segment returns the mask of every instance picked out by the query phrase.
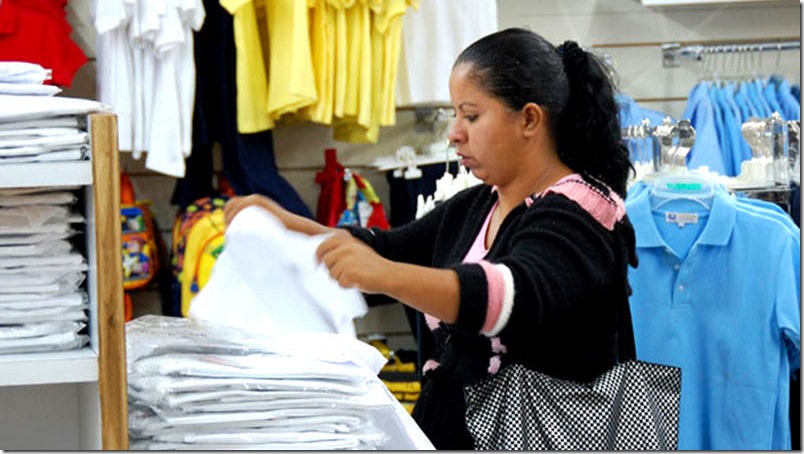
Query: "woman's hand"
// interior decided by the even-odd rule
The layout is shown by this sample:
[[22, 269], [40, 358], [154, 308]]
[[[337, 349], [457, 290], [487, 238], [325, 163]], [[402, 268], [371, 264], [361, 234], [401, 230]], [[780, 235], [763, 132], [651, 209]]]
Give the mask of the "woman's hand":
[[316, 253], [318, 260], [326, 265], [330, 274], [343, 288], [356, 288], [365, 293], [381, 293], [386, 291], [385, 285], [394, 263], [382, 257], [363, 242], [355, 238], [346, 231], [335, 228], [335, 232], [318, 246]]
[[289, 212], [268, 197], [258, 194], [252, 194], [245, 196], [239, 196], [231, 197], [224, 206], [224, 218], [227, 225], [229, 225], [234, 217], [242, 210], [250, 206], [258, 206], [263, 208], [270, 212], [284, 223], [283, 217]]
[[270, 198], [260, 194], [253, 194], [245, 196], [239, 196], [231, 197], [224, 207], [224, 218], [227, 225], [229, 225], [236, 215], [242, 210], [250, 206], [258, 206], [272, 213], [287, 229], [311, 235], [315, 235], [329, 232], [334, 230], [306, 217], [298, 215], [289, 211]]

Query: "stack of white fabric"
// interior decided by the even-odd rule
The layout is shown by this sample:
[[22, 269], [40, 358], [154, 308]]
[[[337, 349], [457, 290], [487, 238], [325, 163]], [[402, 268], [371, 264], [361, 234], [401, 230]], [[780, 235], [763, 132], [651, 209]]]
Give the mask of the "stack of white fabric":
[[84, 256], [74, 248], [69, 239], [76, 233], [75, 225], [84, 222], [82, 215], [71, 212], [77, 198], [74, 193], [75, 187], [48, 187], [50, 188], [0, 189], [0, 354], [67, 350], [81, 347], [88, 342], [88, 336], [82, 334], [87, 318], [88, 296], [81, 288], [88, 267]]
[[431, 444], [378, 378], [377, 373], [386, 360], [376, 349], [352, 337], [330, 333], [285, 334], [280, 337], [261, 335], [236, 328], [188, 319], [148, 315], [127, 323], [127, 333], [130, 449], [248, 450], [433, 449]]
[[[75, 211], [79, 186], [58, 186], [13, 188], [3, 187], [0, 174], [0, 354], [58, 351], [80, 348], [88, 342], [86, 331], [88, 296], [81, 286], [85, 279], [88, 266], [84, 257], [71, 240], [77, 232], [75, 227], [84, 221], [83, 216]], [[0, 62], [0, 171], [15, 175], [22, 172], [33, 181], [37, 181], [36, 169], [48, 163], [89, 159], [89, 138], [87, 132], [87, 114], [105, 109], [97, 101], [54, 96], [60, 88], [42, 84], [49, 76], [49, 70], [35, 64], [20, 62]], [[61, 171], [48, 166], [51, 173]]]
[[0, 165], [27, 162], [71, 161], [88, 159], [89, 141], [84, 118], [86, 113], [100, 109], [101, 105], [95, 101], [64, 97], [52, 96], [62, 91], [57, 86], [43, 84], [49, 77], [49, 71], [37, 64], [21, 62], [0, 62]]

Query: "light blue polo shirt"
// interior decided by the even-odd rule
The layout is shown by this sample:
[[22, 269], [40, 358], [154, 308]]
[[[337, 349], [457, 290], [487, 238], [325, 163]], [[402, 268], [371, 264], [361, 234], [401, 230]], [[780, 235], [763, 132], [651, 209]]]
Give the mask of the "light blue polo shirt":
[[738, 117], [739, 113], [736, 107], [726, 94], [728, 87], [717, 87], [713, 93], [715, 101], [720, 108], [723, 121], [722, 125], [724, 129], [723, 134], [726, 138], [721, 144], [728, 177], [740, 174], [742, 159], [741, 140], [743, 142], [740, 129], [742, 124], [741, 117]]
[[[742, 196], [736, 196], [734, 199], [736, 203], [736, 207], [777, 221], [784, 227], [791, 240], [791, 256], [794, 276], [800, 276], [800, 229], [795, 223], [790, 214], [786, 212], [777, 204], [764, 200]], [[643, 181], [637, 181], [628, 188], [626, 196], [626, 204], [637, 197], [642, 192], [650, 189], [650, 185]], [[714, 186], [715, 190], [727, 196], [732, 197], [724, 185], [716, 184]], [[796, 294], [796, 298], [800, 303], [800, 279], [795, 279]], [[792, 364], [793, 369], [800, 369], [800, 358], [797, 356]]]
[[768, 105], [772, 112], [777, 112], [786, 119], [784, 111], [779, 103], [776, 92], [776, 86], [774, 81], [769, 79], [766, 83], [763, 89], [762, 93]]
[[[793, 267], [791, 239], [781, 222], [738, 208], [736, 200], [721, 191], [715, 191], [710, 210], [683, 198], [668, 203], [655, 213], [650, 210], [650, 191], [642, 190], [630, 195], [625, 201], [628, 215], [635, 228], [639, 266], [629, 270], [629, 280], [634, 292], [630, 298], [638, 359], [677, 366], [682, 368], [682, 391], [678, 449], [707, 450], [747, 450], [790, 449], [789, 396], [790, 358], [800, 356], [800, 322]], [[688, 220], [683, 228], [666, 221], [667, 217]]]
[[744, 103], [745, 107], [748, 111], [748, 116], [745, 118], [757, 118], [762, 117], [761, 111], [756, 105], [752, 97], [752, 91], [750, 87], [754, 85], [751, 82], [745, 81], [740, 83], [736, 93], [740, 96], [738, 99]]
[[791, 87], [789, 83], [786, 79], [783, 79], [778, 82], [777, 89], [777, 96], [784, 112], [785, 120], [800, 120], [800, 103], [793, 95], [791, 91]]
[[752, 152], [748, 143], [742, 135], [741, 128], [742, 124], [747, 120], [745, 113], [738, 105], [736, 100], [737, 88], [735, 82], [729, 82], [723, 89], [723, 93], [727, 104], [731, 106], [734, 114], [735, 122], [733, 128], [735, 136], [732, 144], [736, 144], [735, 152], [739, 158], [739, 162], [736, 166], [736, 174], [739, 175], [742, 161], [747, 160], [752, 158]]
[[721, 121], [715, 113], [713, 104], [708, 93], [708, 82], [700, 82], [692, 89], [682, 118], [689, 119], [696, 132], [696, 138], [692, 148], [687, 158], [687, 167], [692, 169], [707, 165], [711, 171], [715, 171], [722, 175], [726, 175], [726, 168], [723, 160], [716, 122]]

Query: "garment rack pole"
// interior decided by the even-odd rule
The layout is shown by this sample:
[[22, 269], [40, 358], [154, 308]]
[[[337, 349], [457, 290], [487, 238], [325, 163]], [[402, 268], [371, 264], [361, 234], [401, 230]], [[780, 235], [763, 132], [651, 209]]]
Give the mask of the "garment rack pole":
[[687, 45], [683, 46], [678, 43], [670, 43], [661, 45], [663, 60], [663, 67], [668, 68], [676, 67], [680, 66], [680, 60], [685, 59], [697, 61], [701, 61], [704, 54], [720, 53], [743, 52], [757, 52], [791, 50], [800, 50], [800, 41], [779, 41], [777, 42], [752, 42], [709, 45]]

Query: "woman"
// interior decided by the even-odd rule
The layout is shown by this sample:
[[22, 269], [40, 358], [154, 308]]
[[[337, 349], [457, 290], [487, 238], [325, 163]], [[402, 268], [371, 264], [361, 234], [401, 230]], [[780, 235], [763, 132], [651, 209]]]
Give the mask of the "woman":
[[534, 32], [513, 28], [487, 35], [465, 49], [453, 66], [449, 87], [456, 118], [449, 134], [462, 163], [485, 183], [460, 192], [420, 219], [390, 231], [355, 228], [332, 229], [292, 214], [262, 196], [235, 197], [226, 206], [227, 221], [245, 206], [259, 205], [275, 213], [288, 228], [311, 234], [334, 232], [318, 249], [316, 254], [339, 284], [369, 293], [384, 293], [424, 313], [436, 339], [436, 352], [424, 367], [424, 387], [412, 415], [437, 449], [473, 449], [473, 441], [465, 422], [464, 387], [514, 362], [558, 378], [589, 382], [621, 360], [635, 357], [628, 302], [627, 265], [636, 265], [633, 232], [622, 201], [630, 165], [620, 134], [612, 83], [600, 62], [569, 40], [556, 48]]

